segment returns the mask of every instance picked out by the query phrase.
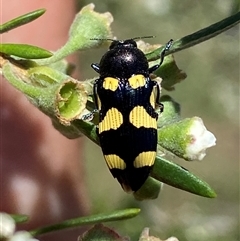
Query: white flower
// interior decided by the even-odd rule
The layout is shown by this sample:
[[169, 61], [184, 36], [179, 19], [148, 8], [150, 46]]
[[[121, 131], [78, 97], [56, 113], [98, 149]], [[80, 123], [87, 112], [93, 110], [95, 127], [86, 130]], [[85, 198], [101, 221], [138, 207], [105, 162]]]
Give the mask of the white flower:
[[0, 213], [0, 238], [8, 238], [12, 236], [14, 234], [15, 230], [15, 223], [12, 217], [9, 215], [5, 213]]
[[8, 240], [10, 241], [38, 241], [38, 240], [34, 238], [26, 231], [17, 231], [19, 232], [15, 232], [13, 236]]
[[203, 123], [202, 119], [198, 117], [194, 117], [191, 121], [192, 122], [187, 134], [189, 138], [190, 142], [188, 143], [186, 148], [184, 157], [189, 160], [202, 160], [206, 154], [206, 149], [215, 145], [216, 145], [216, 139], [214, 135], [209, 131], [206, 128]]
[[9, 215], [5, 213], [0, 213], [0, 239], [3, 239], [7, 241], [38, 241], [38, 240], [33, 238], [30, 233], [29, 233], [26, 231], [19, 231], [15, 232], [15, 229], [16, 227], [14, 219]]
[[[156, 237], [152, 236], [149, 235], [149, 228], [144, 228], [144, 229], [141, 234], [139, 241], [149, 240], [150, 241], [150, 240], [155, 241], [153, 240], [158, 241], [165, 241], [161, 239]], [[180, 241], [175, 237], [171, 237], [165, 240], [166, 241]]]

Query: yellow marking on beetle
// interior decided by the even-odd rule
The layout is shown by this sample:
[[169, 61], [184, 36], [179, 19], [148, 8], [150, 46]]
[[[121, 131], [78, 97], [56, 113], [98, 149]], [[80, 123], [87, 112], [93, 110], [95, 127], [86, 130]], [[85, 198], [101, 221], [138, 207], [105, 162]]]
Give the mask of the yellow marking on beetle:
[[141, 87], [143, 87], [146, 83], [146, 78], [142, 75], [138, 74], [140, 75], [135, 75], [129, 78], [128, 81], [131, 87], [134, 89]]
[[119, 84], [117, 79], [109, 77], [106, 77], [103, 82], [103, 88], [107, 90], [108, 89], [112, 91], [116, 91], [117, 87], [118, 89], [118, 84]]
[[153, 90], [150, 96], [150, 102], [151, 106], [155, 109], [156, 105], [156, 95], [154, 89]]
[[98, 95], [97, 96], [97, 101], [98, 109], [101, 110], [101, 101]]
[[140, 168], [146, 166], [152, 166], [154, 164], [156, 156], [156, 152], [152, 151], [147, 151], [149, 152], [143, 152], [138, 155], [135, 159], [133, 164], [135, 168]]
[[108, 155], [104, 155], [106, 162], [110, 170], [111, 169], [115, 168], [123, 170], [126, 168], [126, 163], [118, 156], [114, 154], [110, 154]]
[[119, 128], [123, 122], [123, 117], [121, 113], [122, 112], [119, 112], [117, 108], [112, 108], [108, 110], [105, 116], [101, 122], [99, 124], [99, 133], [102, 133], [103, 131], [107, 131], [111, 129], [113, 129], [115, 130]]
[[147, 112], [143, 106], [137, 106], [133, 108], [134, 109], [130, 112], [129, 119], [130, 123], [132, 123], [135, 127], [139, 128], [142, 127], [149, 128], [153, 128], [157, 129], [157, 123], [156, 119], [150, 116]]

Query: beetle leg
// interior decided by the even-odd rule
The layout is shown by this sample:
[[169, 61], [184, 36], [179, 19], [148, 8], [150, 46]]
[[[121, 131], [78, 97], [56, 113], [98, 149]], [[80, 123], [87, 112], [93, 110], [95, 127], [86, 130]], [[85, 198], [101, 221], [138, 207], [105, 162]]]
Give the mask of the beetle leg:
[[86, 114], [81, 117], [81, 120], [87, 121], [91, 121], [94, 117], [94, 114], [99, 111], [96, 109], [95, 109], [90, 112]]
[[160, 56], [160, 63], [151, 67], [150, 69], [149, 67], [149, 73], [151, 73], [157, 70], [161, 65], [162, 64], [167, 51], [169, 51], [170, 47], [171, 48], [173, 42], [172, 38], [165, 46], [163, 50], [161, 51]]
[[90, 65], [92, 66], [91, 67], [98, 73], [100, 72], [100, 68], [98, 63], [94, 63]]
[[154, 86], [156, 89], [156, 103], [158, 106], [158, 108], [161, 114], [163, 112], [164, 106], [160, 101], [160, 83], [156, 81], [154, 81], [155, 83], [154, 82], [155, 86]]
[[99, 109], [97, 98], [97, 84], [99, 80], [100, 79], [96, 79], [93, 85], [93, 100], [95, 104], [97, 110], [98, 109]]

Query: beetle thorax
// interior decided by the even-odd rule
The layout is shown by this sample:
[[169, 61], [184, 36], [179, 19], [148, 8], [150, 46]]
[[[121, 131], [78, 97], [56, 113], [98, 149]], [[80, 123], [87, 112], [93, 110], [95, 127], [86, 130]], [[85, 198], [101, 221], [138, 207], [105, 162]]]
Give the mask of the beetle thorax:
[[136, 74], [141, 74], [145, 76], [148, 75], [148, 63], [146, 58], [143, 52], [140, 50], [134, 47], [123, 47], [121, 48], [115, 48], [108, 51], [102, 58], [100, 62], [100, 75], [103, 77], [112, 77], [122, 79], [127, 79]]

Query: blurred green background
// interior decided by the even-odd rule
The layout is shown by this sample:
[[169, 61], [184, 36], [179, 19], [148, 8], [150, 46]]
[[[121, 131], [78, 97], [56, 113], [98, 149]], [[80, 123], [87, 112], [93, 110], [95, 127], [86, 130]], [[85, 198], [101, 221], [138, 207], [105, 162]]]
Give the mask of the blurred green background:
[[[207, 156], [200, 162], [186, 162], [177, 158], [172, 159], [206, 181], [214, 188], [218, 195], [214, 200], [201, 197], [164, 185], [161, 194], [157, 200], [139, 202], [134, 200], [133, 196], [124, 193], [117, 181], [111, 175], [106, 165], [99, 147], [87, 140], [85, 147], [85, 160], [87, 184], [91, 201], [92, 213], [96, 213], [131, 207], [139, 207], [143, 210], [138, 217], [130, 220], [107, 224], [115, 229], [122, 235], [129, 235], [132, 240], [137, 240], [141, 231], [145, 227], [150, 227], [151, 234], [165, 239], [171, 236], [175, 236], [181, 241], [240, 241], [239, 232], [239, 114], [239, 25], [208, 41], [176, 54], [175, 58], [180, 69], [184, 70], [188, 76], [186, 80], [176, 85], [175, 91], [161, 93], [171, 95], [181, 106], [183, 118], [195, 116], [201, 117], [209, 130], [214, 133], [217, 139], [217, 145], [207, 151]], [[103, 12], [109, 11], [113, 14], [114, 20], [112, 27], [114, 36], [120, 39], [125, 39], [140, 36], [153, 35], [157, 38], [146, 40], [151, 43], [165, 43], [170, 39], [177, 39], [210, 25], [239, 11], [239, 1], [229, 0], [217, 0], [213, 1], [205, 0], [183, 0], [179, 1], [167, 0], [137, 0], [133, 1], [121, 0], [98, 0], [92, 1], [82, 0], [79, 7], [94, 2], [96, 11]], [[107, 48], [83, 52], [80, 57], [82, 79], [91, 78], [97, 74], [89, 66], [93, 62], [98, 62]]]

